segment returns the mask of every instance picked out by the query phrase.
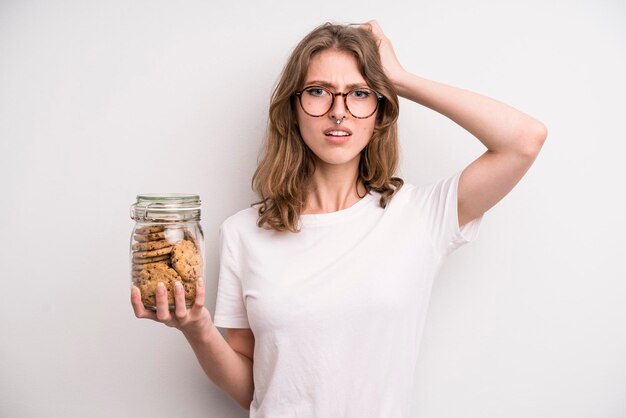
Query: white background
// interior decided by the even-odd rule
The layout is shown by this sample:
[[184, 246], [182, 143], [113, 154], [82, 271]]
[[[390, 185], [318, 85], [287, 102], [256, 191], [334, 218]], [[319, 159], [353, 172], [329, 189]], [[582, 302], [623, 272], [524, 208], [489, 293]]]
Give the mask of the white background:
[[[204, 375], [182, 334], [157, 323], [134, 318], [129, 301], [128, 245], [132, 226], [128, 208], [139, 192], [188, 192], [202, 195], [207, 267], [207, 308], [214, 313], [217, 278], [217, 228], [226, 217], [249, 206], [255, 198], [250, 185], [265, 128], [270, 95], [288, 55], [301, 38], [324, 20], [345, 23], [377, 19], [392, 42], [403, 67], [418, 75], [494, 97], [545, 122], [550, 134], [537, 161], [515, 189], [485, 215], [479, 239], [451, 255], [435, 283], [419, 363], [419, 417], [440, 418], [611, 418], [626, 417], [626, 340], [625, 193], [626, 3], [619, 1], [413, 1], [228, 2], [224, 1], [5, 1], [0, 2], [0, 178], [2, 182], [0, 260], [0, 417], [245, 417], [246, 413]], [[441, 115], [402, 98], [399, 125], [402, 154], [401, 177], [414, 185], [429, 182], [463, 169], [486, 150], [479, 141]]]

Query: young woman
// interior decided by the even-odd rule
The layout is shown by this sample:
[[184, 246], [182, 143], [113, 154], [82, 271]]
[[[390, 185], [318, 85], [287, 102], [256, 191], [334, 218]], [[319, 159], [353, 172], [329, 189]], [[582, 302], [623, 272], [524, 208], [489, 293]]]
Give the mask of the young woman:
[[[265, 148], [252, 183], [262, 200], [226, 219], [220, 229], [220, 268], [216, 311], [213, 319], [204, 305], [204, 286], [199, 283], [196, 304], [187, 310], [183, 294], [177, 286], [175, 311], [169, 312], [164, 288], [157, 294], [157, 313], [144, 310], [138, 289], [133, 289], [131, 298], [136, 317], [152, 319], [183, 331], [208, 377], [255, 417], [410, 417], [415, 389], [415, 367], [433, 280], [447, 255], [476, 238], [483, 214], [509, 193], [531, 166], [547, 136], [544, 124], [506, 105], [475, 93], [431, 81], [410, 73], [401, 66], [388, 39], [374, 20], [362, 25], [320, 25], [298, 44], [288, 61], [272, 97]], [[394, 176], [398, 163], [398, 95], [441, 113], [473, 134], [488, 150], [461, 171], [418, 188]], [[215, 327], [227, 328], [226, 341]]]

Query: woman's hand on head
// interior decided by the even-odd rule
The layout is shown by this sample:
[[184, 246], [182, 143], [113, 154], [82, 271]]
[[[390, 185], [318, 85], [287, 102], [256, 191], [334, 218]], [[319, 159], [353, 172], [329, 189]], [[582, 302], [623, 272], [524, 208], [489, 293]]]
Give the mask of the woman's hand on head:
[[371, 20], [361, 25], [364, 29], [369, 30], [374, 36], [377, 41], [382, 64], [386, 75], [395, 85], [396, 81], [405, 70], [401, 65], [396, 55], [390, 40], [386, 37], [377, 21], [375, 20]]
[[210, 314], [204, 305], [204, 301], [205, 293], [203, 280], [198, 280], [196, 287], [196, 295], [194, 303], [190, 308], [186, 308], [185, 295], [185, 291], [181, 285], [176, 285], [174, 290], [175, 310], [170, 312], [165, 286], [158, 286], [156, 293], [156, 312], [146, 309], [143, 305], [139, 288], [133, 286], [131, 290], [131, 303], [136, 317], [141, 318], [150, 319], [178, 329], [185, 333], [195, 334], [199, 335], [212, 327], [212, 319]]

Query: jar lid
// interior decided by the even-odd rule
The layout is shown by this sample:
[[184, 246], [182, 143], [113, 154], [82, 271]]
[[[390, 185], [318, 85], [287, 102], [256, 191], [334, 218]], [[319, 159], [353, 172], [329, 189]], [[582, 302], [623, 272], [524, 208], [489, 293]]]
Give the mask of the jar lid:
[[136, 203], [132, 204], [130, 210], [130, 216], [133, 220], [143, 222], [176, 221], [200, 220], [201, 201], [199, 195], [195, 194], [168, 193], [164, 194], [138, 194]]

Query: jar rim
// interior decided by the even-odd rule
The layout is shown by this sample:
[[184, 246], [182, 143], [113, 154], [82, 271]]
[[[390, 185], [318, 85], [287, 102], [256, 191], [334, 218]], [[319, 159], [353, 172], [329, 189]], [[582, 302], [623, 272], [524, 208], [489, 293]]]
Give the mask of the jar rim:
[[199, 195], [195, 194], [173, 193], [148, 193], [146, 194], [137, 194], [137, 201], [131, 205], [130, 212], [130, 217], [136, 221], [141, 222], [183, 221], [200, 220], [201, 203]]
[[191, 201], [199, 199], [199, 195], [195, 194], [175, 193], [147, 193], [143, 194], [137, 194], [137, 201], [142, 200], [176, 200]]

